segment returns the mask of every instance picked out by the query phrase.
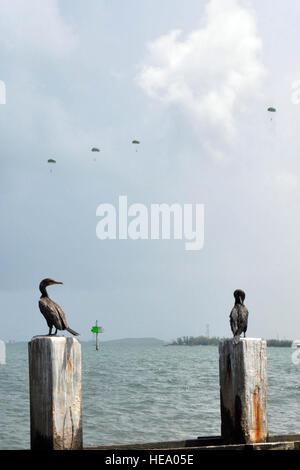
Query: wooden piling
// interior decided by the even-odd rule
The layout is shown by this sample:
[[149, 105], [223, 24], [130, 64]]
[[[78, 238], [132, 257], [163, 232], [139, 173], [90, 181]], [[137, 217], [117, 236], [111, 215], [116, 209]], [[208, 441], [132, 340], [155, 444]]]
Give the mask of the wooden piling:
[[268, 436], [267, 415], [266, 405], [267, 401], [267, 348], [265, 340], [254, 338], [242, 338], [236, 345], [232, 339], [221, 341], [219, 345], [220, 400], [221, 408], [221, 434], [225, 443], [246, 443], [248, 444], [262, 442], [266, 442]]
[[81, 345], [74, 337], [39, 336], [34, 338], [28, 343], [29, 357], [30, 408], [31, 442], [31, 449], [38, 450], [61, 450], [82, 449], [81, 385]]

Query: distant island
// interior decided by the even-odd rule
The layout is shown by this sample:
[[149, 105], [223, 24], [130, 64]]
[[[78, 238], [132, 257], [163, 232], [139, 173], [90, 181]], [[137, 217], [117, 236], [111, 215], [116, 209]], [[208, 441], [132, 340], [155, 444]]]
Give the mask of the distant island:
[[155, 346], [166, 345], [166, 341], [151, 337], [145, 337], [143, 338], [127, 338], [112, 340], [103, 341], [100, 343], [107, 345], [131, 346]]
[[[212, 345], [218, 345], [220, 341], [229, 338], [210, 337], [200, 336], [196, 337], [190, 336], [183, 336], [176, 339], [167, 345], [170, 346], [181, 346]], [[267, 339], [267, 347], [291, 347], [293, 342], [292, 340]]]
[[181, 336], [183, 337], [178, 337], [177, 339], [172, 341], [169, 345], [170, 346], [185, 346], [204, 345], [218, 345], [221, 338], [215, 337], [211, 337], [200, 336], [196, 337], [190, 336]]
[[268, 340], [267, 341], [267, 346], [274, 347], [291, 347], [293, 342], [292, 340], [282, 340], [274, 339], [270, 339]]

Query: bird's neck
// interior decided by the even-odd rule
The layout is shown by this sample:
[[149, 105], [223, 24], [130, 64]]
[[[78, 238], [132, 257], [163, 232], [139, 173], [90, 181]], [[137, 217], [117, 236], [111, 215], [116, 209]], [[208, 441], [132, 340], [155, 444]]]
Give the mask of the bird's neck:
[[41, 286], [40, 289], [41, 295], [42, 293], [41, 298], [45, 297], [47, 298], [49, 297], [45, 286]]

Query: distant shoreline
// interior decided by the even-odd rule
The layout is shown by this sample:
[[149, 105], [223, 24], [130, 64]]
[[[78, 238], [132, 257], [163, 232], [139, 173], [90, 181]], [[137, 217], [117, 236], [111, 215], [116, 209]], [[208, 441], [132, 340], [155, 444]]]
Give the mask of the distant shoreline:
[[[202, 336], [196, 337], [188, 336], [184, 336], [171, 341], [172, 342], [152, 337], [132, 338], [125, 338], [110, 340], [104, 340], [100, 341], [100, 345], [113, 346], [113, 345], [118, 346], [218, 346], [221, 340], [229, 339], [231, 338], [208, 337]], [[267, 339], [267, 347], [292, 347], [293, 341], [289, 340]], [[8, 346], [20, 344], [27, 344], [27, 341], [18, 341], [10, 340], [4, 343]], [[94, 339], [86, 340], [80, 340], [80, 343], [85, 344], [94, 343]]]
[[[166, 345], [171, 346], [199, 346], [197, 345], [207, 346], [212, 345], [217, 346], [221, 340], [229, 339], [231, 338], [227, 338], [211, 337], [213, 338], [202, 336], [197, 337], [187, 336], [183, 336], [178, 338], [170, 343]], [[291, 347], [294, 340], [267, 339], [267, 347]]]

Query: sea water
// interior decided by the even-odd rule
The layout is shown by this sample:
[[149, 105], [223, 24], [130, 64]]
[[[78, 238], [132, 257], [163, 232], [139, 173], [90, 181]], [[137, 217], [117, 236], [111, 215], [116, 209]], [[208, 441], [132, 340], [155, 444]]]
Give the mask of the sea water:
[[[82, 343], [82, 406], [84, 446], [169, 440], [194, 439], [200, 436], [220, 435], [220, 414], [218, 360], [218, 348], [214, 346], [124, 346], [102, 343], [98, 352], [93, 343]], [[6, 364], [0, 364], [0, 449], [25, 449], [30, 447], [29, 385], [28, 370], [28, 352], [26, 343], [6, 344]], [[271, 434], [283, 434], [300, 433], [300, 364], [293, 363], [292, 358], [293, 349], [288, 348], [268, 348], [268, 416], [269, 430]]]

